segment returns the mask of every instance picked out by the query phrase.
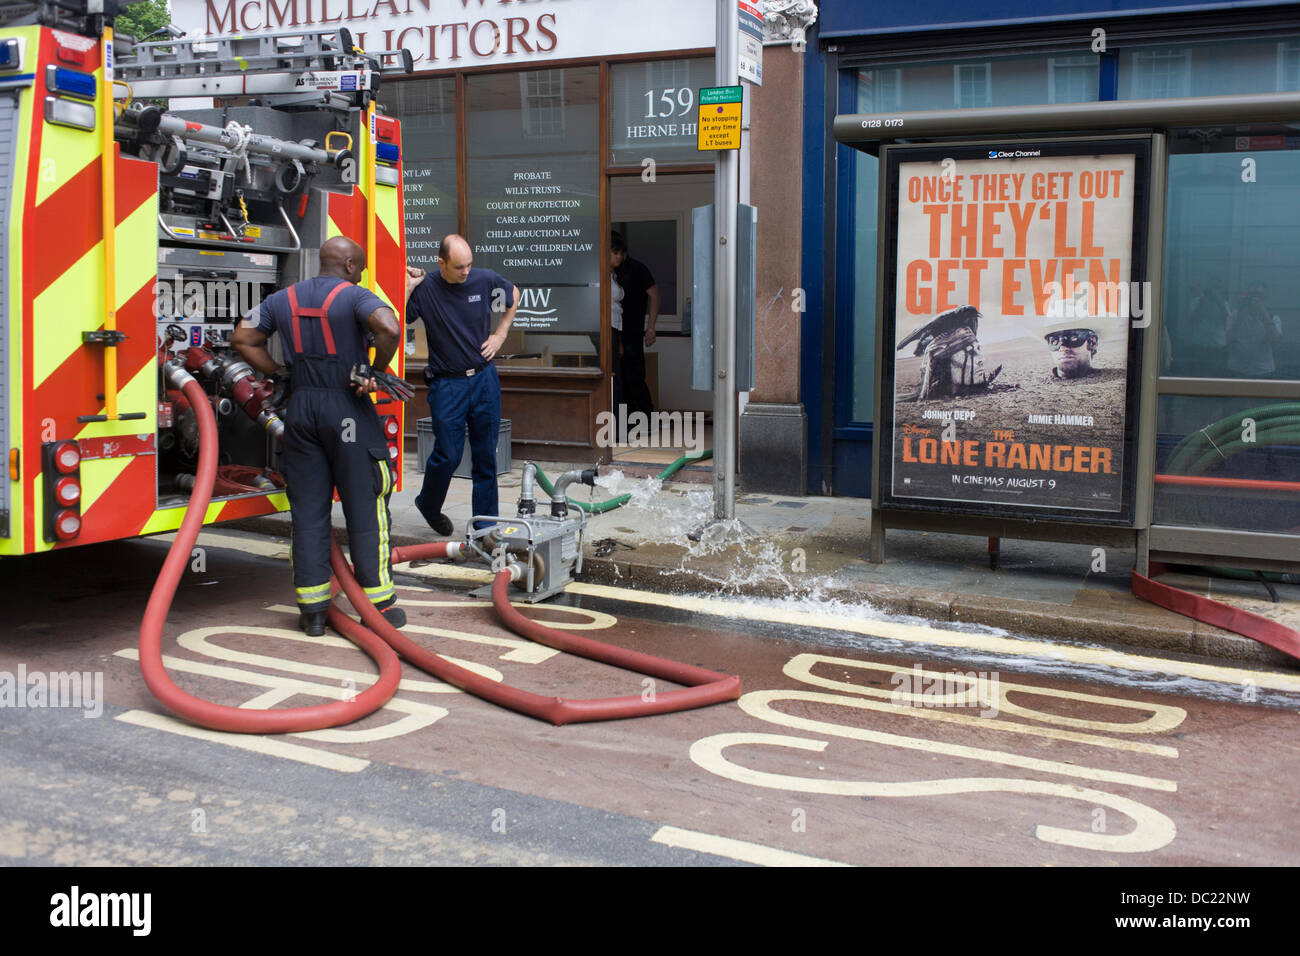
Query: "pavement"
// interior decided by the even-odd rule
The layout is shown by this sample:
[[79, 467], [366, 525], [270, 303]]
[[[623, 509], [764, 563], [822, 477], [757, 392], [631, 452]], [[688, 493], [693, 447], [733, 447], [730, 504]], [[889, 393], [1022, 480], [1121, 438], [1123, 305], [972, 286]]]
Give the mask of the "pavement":
[[[706, 462], [685, 467], [664, 484], [655, 479], [668, 455], [629, 448], [602, 469], [598, 487], [570, 486], [570, 501], [602, 501], [626, 492], [633, 496], [626, 506], [588, 519], [581, 580], [663, 592], [734, 596], [790, 602], [802, 607], [853, 606], [940, 623], [957, 622], [1068, 643], [1145, 650], [1157, 658], [1226, 660], [1296, 671], [1300, 662], [1266, 645], [1151, 605], [1132, 595], [1129, 584], [1136, 557], [1132, 550], [1105, 549], [1103, 566], [1091, 545], [1003, 539], [997, 570], [990, 567], [986, 537], [889, 530], [884, 565], [866, 561], [872, 503], [865, 499], [737, 493], [734, 522], [712, 523], [711, 465]], [[1277, 604], [1259, 582], [1170, 573], [1157, 580], [1237, 606], [1300, 629], [1300, 584], [1275, 584]], [[413, 504], [422, 478], [412, 446], [401, 487], [391, 498], [391, 539], [396, 546], [438, 541]], [[470, 514], [470, 480], [454, 477], [444, 509], [461, 537]], [[499, 476], [501, 511], [513, 515], [524, 463], [515, 459], [512, 470]], [[287, 538], [292, 527], [287, 513], [243, 521], [234, 526]], [[539, 463], [553, 480], [569, 468], [590, 468], [590, 462], [569, 464]], [[336, 503], [333, 523], [342, 540], [347, 540], [341, 509]], [[538, 512], [544, 512], [546, 496], [538, 490]]]

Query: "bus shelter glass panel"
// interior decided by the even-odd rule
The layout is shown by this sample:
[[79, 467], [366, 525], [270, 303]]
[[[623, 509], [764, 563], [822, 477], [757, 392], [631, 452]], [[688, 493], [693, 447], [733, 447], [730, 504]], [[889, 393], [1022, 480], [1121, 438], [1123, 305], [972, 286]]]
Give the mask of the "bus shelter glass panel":
[[1300, 393], [1295, 399], [1270, 401], [1243, 397], [1162, 396], [1159, 401], [1157, 471], [1154, 518], [1157, 524], [1300, 535], [1300, 403]]
[[589, 333], [600, 332], [599, 70], [593, 66], [467, 77], [468, 224], [475, 265], [494, 270], [519, 287], [522, 293], [513, 328], [529, 338], [524, 353], [553, 366], [557, 355], [592, 351]]
[[1163, 375], [1200, 378], [1300, 380], [1300, 234], [1300, 139], [1280, 127], [1261, 126], [1207, 130], [1195, 129], [1174, 130], [1170, 136], [1161, 364]]

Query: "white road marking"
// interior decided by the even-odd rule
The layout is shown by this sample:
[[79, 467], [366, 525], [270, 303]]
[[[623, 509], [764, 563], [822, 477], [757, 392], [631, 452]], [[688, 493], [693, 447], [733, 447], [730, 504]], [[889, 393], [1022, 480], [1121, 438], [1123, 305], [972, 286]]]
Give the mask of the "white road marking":
[[168, 716], [146, 711], [134, 710], [118, 715], [116, 719], [134, 725], [217, 743], [266, 755], [283, 758], [342, 772], [354, 773], [363, 770], [370, 764], [369, 760], [340, 755], [332, 752], [289, 743], [272, 737], [227, 733], [201, 728]]
[[663, 826], [651, 837], [652, 841], [674, 848], [681, 848], [765, 866], [804, 867], [847, 867], [849, 864], [786, 851], [749, 842], [670, 826]]

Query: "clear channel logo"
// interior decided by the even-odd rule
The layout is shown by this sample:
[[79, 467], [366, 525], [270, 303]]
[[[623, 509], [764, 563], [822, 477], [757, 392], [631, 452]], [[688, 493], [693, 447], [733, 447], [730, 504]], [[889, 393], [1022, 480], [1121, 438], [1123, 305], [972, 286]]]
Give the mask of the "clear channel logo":
[[1033, 150], [990, 150], [988, 154], [988, 159], [1017, 158], [1022, 158], [1037, 157], [1041, 156], [1041, 149], [1035, 149]]

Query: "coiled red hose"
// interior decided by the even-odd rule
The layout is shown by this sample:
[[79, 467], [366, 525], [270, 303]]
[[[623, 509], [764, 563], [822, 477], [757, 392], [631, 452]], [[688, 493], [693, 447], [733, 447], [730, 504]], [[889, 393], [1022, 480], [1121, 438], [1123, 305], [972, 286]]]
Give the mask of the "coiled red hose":
[[[485, 700], [557, 725], [634, 717], [679, 711], [739, 698], [740, 679], [558, 631], [525, 617], [511, 605], [508, 594], [510, 571], [498, 572], [493, 585], [493, 606], [502, 623], [517, 634], [554, 648], [658, 678], [690, 686], [662, 692], [650, 691], [638, 696], [574, 700], [540, 695], [491, 681], [416, 644], [391, 625], [367, 598], [337, 543], [331, 536], [332, 596], [341, 588], [363, 620], [360, 625], [332, 604], [329, 610], [329, 624], [364, 650], [379, 665], [379, 680], [352, 700], [300, 708], [252, 710], [216, 704], [191, 695], [173, 683], [162, 662], [161, 634], [173, 597], [203, 523], [216, 475], [217, 441], [215, 420], [201, 386], [191, 379], [184, 387], [199, 421], [200, 452], [196, 480], [189, 507], [152, 592], [140, 631], [140, 666], [147, 686], [164, 707], [179, 717], [212, 729], [244, 733], [288, 733], [336, 726], [358, 720], [383, 706], [395, 694], [400, 678], [400, 656], [427, 673]], [[447, 542], [394, 549], [391, 563], [447, 557]]]
[[[383, 706], [396, 692], [401, 674], [401, 664], [392, 648], [332, 605], [329, 611], [330, 624], [355, 643], [379, 665], [379, 680], [354, 698], [316, 706], [267, 710], [250, 710], [217, 704], [194, 696], [180, 688], [167, 673], [162, 661], [161, 636], [166, 617], [204, 519], [216, 476], [218, 443], [215, 419], [202, 387], [192, 379], [183, 386], [199, 425], [199, 457], [196, 480], [186, 514], [151, 594], [141, 626], [139, 648], [140, 667], [147, 686], [161, 704], [178, 717], [211, 729], [243, 733], [289, 733], [337, 726], [358, 720]], [[337, 591], [337, 582], [332, 582], [332, 594]]]

